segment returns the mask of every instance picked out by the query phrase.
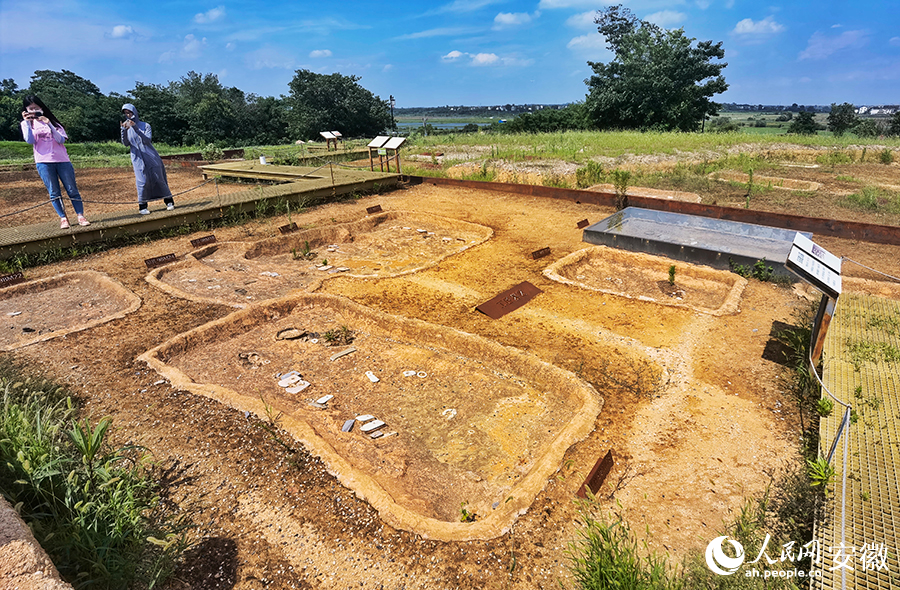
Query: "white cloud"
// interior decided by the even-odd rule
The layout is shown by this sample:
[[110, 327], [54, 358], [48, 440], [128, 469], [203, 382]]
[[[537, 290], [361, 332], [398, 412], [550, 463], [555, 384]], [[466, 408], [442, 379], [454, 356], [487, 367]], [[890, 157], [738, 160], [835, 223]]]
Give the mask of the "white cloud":
[[861, 30], [846, 31], [835, 37], [829, 37], [817, 31], [812, 36], [809, 41], [806, 49], [799, 54], [798, 60], [813, 59], [825, 59], [833, 54], [846, 49], [853, 49], [860, 48], [868, 43], [868, 32]]
[[708, 9], [711, 4], [708, 0], [696, 0], [695, 5], [702, 10], [704, 10]]
[[325, 49], [326, 50], [314, 50], [310, 52], [309, 57], [314, 58], [332, 57], [332, 52], [329, 50]]
[[548, 9], [571, 8], [581, 9], [588, 8], [599, 8], [608, 4], [607, 2], [595, 0], [540, 0], [538, 7], [540, 9]]
[[232, 51], [236, 48], [236, 44], [233, 42], [229, 42], [225, 45], [225, 49], [228, 51]]
[[731, 33], [746, 39], [753, 38], [764, 38], [784, 31], [785, 27], [775, 21], [771, 15], [759, 21], [754, 21], [750, 18], [746, 18], [738, 22]]
[[391, 64], [385, 64], [382, 69], [382, 72], [388, 72], [393, 70], [394, 68], [395, 67]]
[[446, 62], [457, 62], [468, 58], [468, 65], [473, 66], [491, 66], [522, 67], [532, 65], [535, 60], [513, 56], [501, 57], [494, 53], [480, 53], [474, 54], [454, 50], [440, 58]]
[[405, 40], [428, 38], [440, 36], [447, 36], [464, 35], [474, 31], [471, 29], [460, 27], [445, 27], [443, 28], [437, 28], [403, 35], [396, 37], [396, 39]]
[[494, 4], [502, 3], [505, 0], [454, 0], [454, 1], [429, 12], [429, 14], [452, 13], [463, 13], [472, 12]]
[[292, 69], [295, 64], [294, 59], [286, 52], [280, 49], [270, 46], [264, 46], [245, 55], [245, 64], [250, 68], [255, 70], [266, 69]]
[[606, 48], [606, 40], [604, 36], [598, 33], [584, 35], [572, 38], [567, 45], [569, 49], [581, 52], [595, 52], [599, 50], [608, 51]]
[[134, 33], [133, 27], [126, 25], [118, 25], [113, 27], [111, 35], [112, 38], [124, 38], [131, 37]]
[[671, 28], [684, 22], [687, 18], [685, 14], [683, 13], [670, 10], [664, 10], [646, 16], [643, 20], [653, 23], [663, 28]]
[[493, 53], [479, 53], [472, 56], [472, 65], [490, 65], [495, 63], [500, 59], [497, 55]]
[[597, 26], [594, 22], [597, 15], [597, 10], [593, 10], [573, 15], [566, 20], [566, 25], [578, 29], [593, 29]]
[[894, 37], [889, 40], [889, 43], [891, 46], [900, 47], [900, 37]]
[[196, 24], [208, 24], [222, 19], [225, 15], [225, 7], [221, 5], [206, 11], [205, 13], [197, 13], [193, 19]]
[[540, 13], [536, 12], [534, 17], [527, 13], [500, 13], [495, 16], [493, 30], [498, 30], [522, 25], [530, 23], [533, 19], [538, 17]]
[[190, 58], [197, 57], [202, 53], [203, 48], [206, 44], [206, 38], [198, 39], [192, 34], [188, 34], [185, 38], [181, 56]]

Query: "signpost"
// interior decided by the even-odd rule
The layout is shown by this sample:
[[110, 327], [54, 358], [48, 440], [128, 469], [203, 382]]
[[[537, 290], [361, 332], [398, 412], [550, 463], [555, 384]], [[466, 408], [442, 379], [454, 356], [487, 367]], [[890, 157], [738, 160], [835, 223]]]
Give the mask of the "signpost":
[[795, 237], [785, 265], [786, 268], [822, 292], [823, 296], [813, 326], [811, 359], [814, 364], [819, 362], [824, 346], [825, 337], [839, 297], [842, 290], [841, 269], [841, 259], [835, 256], [798, 232]]

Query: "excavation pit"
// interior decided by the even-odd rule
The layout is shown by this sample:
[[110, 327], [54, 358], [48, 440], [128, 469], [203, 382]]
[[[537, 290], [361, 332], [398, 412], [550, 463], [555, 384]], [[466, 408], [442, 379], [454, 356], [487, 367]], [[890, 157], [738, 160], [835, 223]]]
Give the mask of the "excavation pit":
[[[544, 271], [544, 275], [555, 281], [595, 291], [658, 304], [686, 308], [716, 316], [731, 315], [738, 312], [742, 294], [748, 280], [734, 273], [682, 262], [675, 263], [667, 258], [600, 246], [596, 246], [575, 252], [557, 261]], [[674, 276], [669, 273], [673, 265], [675, 269]]]
[[[558, 468], [567, 449], [591, 431], [603, 401], [588, 383], [531, 355], [458, 330], [379, 312], [337, 296], [317, 294], [299, 294], [240, 311], [172, 339], [139, 357], [177, 386], [263, 417], [281, 412], [280, 426], [323, 460], [332, 474], [375, 507], [388, 524], [432, 538], [445, 540], [486, 539], [501, 535], [530, 504]], [[293, 371], [310, 384], [294, 394], [285, 388], [299, 385], [278, 378]], [[385, 423], [375, 440], [365, 431], [376, 419]], [[459, 522], [462, 504], [479, 518], [474, 522]], [[347, 422], [359, 420], [348, 432]], [[276, 338], [291, 333], [292, 339]]]
[[174, 295], [188, 299], [228, 305], [241, 308], [266, 300], [281, 297], [295, 290], [314, 290], [323, 280], [338, 276], [361, 278], [382, 278], [402, 275], [422, 270], [489, 239], [493, 234], [489, 227], [418, 212], [388, 211], [353, 222], [307, 229], [253, 243], [223, 242], [194, 251], [184, 260], [153, 271], [147, 275], [147, 281]]
[[92, 271], [79, 271], [27, 282], [0, 289], [0, 350], [10, 351], [32, 344], [90, 328], [121, 317], [138, 309], [141, 303], [140, 298], [104, 274]]

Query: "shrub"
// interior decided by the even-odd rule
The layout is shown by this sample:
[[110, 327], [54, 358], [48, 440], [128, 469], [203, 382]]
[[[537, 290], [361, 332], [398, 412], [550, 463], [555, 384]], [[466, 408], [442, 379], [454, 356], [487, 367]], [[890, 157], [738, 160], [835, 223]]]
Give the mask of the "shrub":
[[213, 143], [210, 143], [201, 149], [201, 157], [205, 160], [209, 161], [213, 161], [220, 160], [224, 158], [224, 151], [219, 147]]
[[894, 158], [893, 157], [893, 151], [889, 148], [884, 148], [879, 154], [879, 159], [882, 164], [888, 165], [892, 163]]
[[605, 177], [602, 165], [596, 161], [588, 160], [583, 167], [576, 168], [576, 183], [578, 188], [586, 188], [602, 182]]

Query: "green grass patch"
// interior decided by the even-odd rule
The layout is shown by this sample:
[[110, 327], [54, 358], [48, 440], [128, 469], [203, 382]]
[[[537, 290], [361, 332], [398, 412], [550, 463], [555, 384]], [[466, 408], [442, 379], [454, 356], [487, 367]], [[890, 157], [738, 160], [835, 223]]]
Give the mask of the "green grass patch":
[[173, 572], [184, 551], [190, 546], [188, 534], [191, 528], [184, 516], [173, 513], [160, 500], [160, 490], [154, 477], [155, 469], [146, 450], [137, 446], [111, 447], [106, 436], [112, 420], [105, 418], [96, 423], [77, 419], [78, 409], [72, 398], [50, 381], [28, 375], [26, 371], [4, 359], [0, 364], [0, 492], [16, 509], [52, 560], [63, 578], [78, 588], [125, 588], [139, 582], [152, 589]]

